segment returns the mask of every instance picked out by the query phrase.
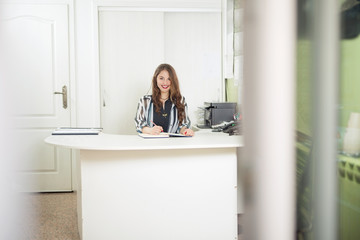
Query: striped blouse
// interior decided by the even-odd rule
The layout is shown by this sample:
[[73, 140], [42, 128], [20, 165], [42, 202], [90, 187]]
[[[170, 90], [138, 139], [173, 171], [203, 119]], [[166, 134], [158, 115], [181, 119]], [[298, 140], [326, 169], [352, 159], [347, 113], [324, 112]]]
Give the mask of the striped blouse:
[[[154, 106], [152, 100], [152, 95], [145, 95], [139, 101], [135, 118], [136, 131], [141, 133], [143, 127], [152, 127], [155, 125], [152, 123], [153, 119], [153, 112]], [[172, 103], [171, 112], [170, 110], [169, 126], [168, 133], [180, 133], [180, 129], [185, 126], [186, 128], [190, 128], [191, 122], [188, 115], [188, 109], [187, 104], [183, 96], [182, 101], [185, 105], [185, 118], [180, 126], [179, 125], [178, 115], [178, 111], [174, 103]]]

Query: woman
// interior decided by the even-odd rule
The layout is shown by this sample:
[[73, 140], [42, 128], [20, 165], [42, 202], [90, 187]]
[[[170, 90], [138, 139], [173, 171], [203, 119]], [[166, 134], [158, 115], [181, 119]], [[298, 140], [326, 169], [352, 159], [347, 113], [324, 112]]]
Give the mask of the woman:
[[152, 95], [146, 95], [141, 98], [139, 102], [135, 119], [136, 129], [139, 133], [143, 133], [156, 135], [162, 132], [179, 133], [189, 136], [193, 136], [194, 132], [190, 128], [190, 120], [188, 114], [187, 105], [184, 98], [180, 92], [178, 79], [174, 68], [168, 64], [161, 64], [156, 68], [152, 81]]

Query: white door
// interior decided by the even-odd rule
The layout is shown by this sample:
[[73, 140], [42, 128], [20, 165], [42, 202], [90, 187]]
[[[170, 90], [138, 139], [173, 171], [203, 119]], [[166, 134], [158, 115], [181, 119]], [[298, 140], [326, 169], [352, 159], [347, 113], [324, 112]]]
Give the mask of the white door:
[[[49, 135], [56, 126], [70, 126], [69, 75], [69, 45], [68, 22], [68, 5], [24, 4], [8, 4], [2, 6], [2, 18], [3, 56], [5, 56], [8, 82], [12, 84], [13, 97], [9, 102], [14, 112], [15, 117], [14, 124], [16, 129], [17, 167], [20, 176], [15, 187], [21, 191], [70, 191], [72, 187], [71, 170], [71, 154], [70, 150], [53, 147], [44, 143], [44, 139]], [[61, 94], [54, 94], [54, 92], [62, 92], [63, 88], [67, 88], [68, 96]]]

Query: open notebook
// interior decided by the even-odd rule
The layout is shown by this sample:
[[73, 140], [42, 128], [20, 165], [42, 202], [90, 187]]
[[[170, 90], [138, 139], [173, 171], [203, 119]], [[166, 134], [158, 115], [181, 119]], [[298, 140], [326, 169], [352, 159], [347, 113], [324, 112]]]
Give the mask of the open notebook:
[[139, 133], [139, 136], [145, 138], [161, 138], [178, 137], [192, 137], [190, 136], [186, 136], [182, 134], [174, 133], [167, 133], [163, 132], [158, 135], [153, 135], [149, 134]]

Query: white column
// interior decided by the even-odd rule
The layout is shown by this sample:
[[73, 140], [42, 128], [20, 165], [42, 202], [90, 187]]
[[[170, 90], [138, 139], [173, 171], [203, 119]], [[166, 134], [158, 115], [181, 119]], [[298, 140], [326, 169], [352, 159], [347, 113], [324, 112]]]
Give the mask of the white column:
[[337, 169], [336, 157], [337, 151], [336, 131], [337, 121], [337, 111], [339, 68], [339, 28], [340, 24], [339, 17], [339, 2], [336, 0], [315, 0], [313, 8], [313, 53], [312, 59], [313, 63], [313, 74], [312, 79], [313, 87], [313, 119], [314, 125], [313, 129], [314, 141], [313, 152], [315, 165], [314, 174], [315, 178], [314, 189], [314, 239], [322, 239], [333, 240], [337, 239], [337, 177], [336, 173]]
[[293, 239], [295, 235], [295, 153], [295, 59], [296, 25], [295, 21], [296, 15], [296, 0], [270, 0], [266, 1], [252, 0], [245, 2], [244, 57], [244, 119], [245, 151], [243, 165], [243, 178], [245, 185], [245, 222], [244, 231], [245, 239], [255, 240], [260, 239], [269, 239], [286, 240]]

